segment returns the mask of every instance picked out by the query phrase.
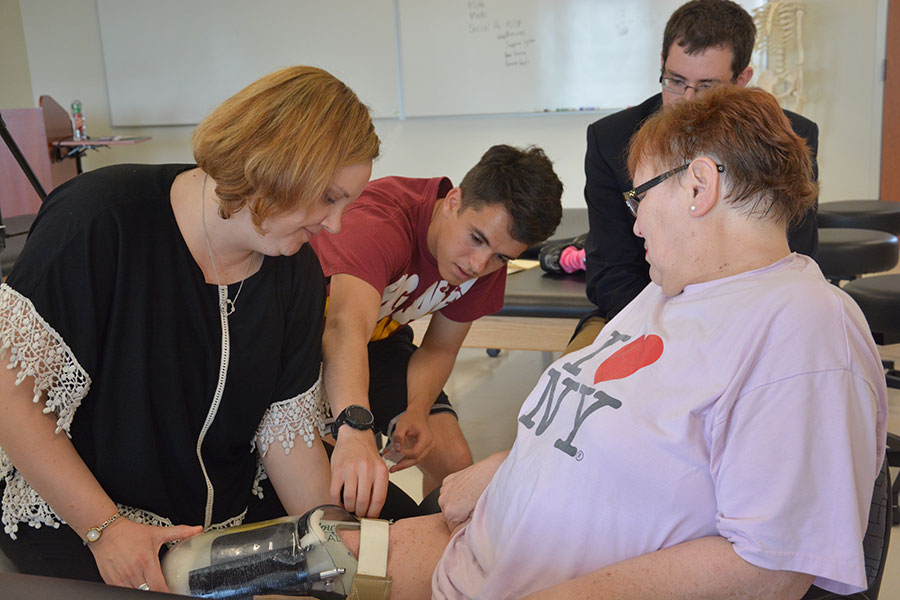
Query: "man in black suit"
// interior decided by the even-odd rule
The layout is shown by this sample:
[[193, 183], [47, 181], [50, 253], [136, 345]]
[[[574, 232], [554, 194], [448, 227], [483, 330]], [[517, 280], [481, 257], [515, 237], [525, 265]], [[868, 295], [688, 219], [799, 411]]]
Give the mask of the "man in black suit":
[[[585, 248], [587, 296], [598, 307], [580, 323], [568, 350], [580, 348], [592, 342], [602, 326], [634, 298], [650, 281], [649, 266], [645, 259], [643, 240], [633, 233], [634, 220], [624, 202], [622, 194], [634, 187], [626, 166], [628, 142], [646, 118], [667, 105], [692, 98], [717, 85], [731, 84], [746, 86], [754, 73], [749, 64], [757, 30], [751, 17], [742, 7], [728, 0], [694, 0], [683, 5], [672, 14], [665, 28], [661, 59], [660, 92], [638, 105], [605, 117], [588, 126], [587, 136], [585, 197], [589, 215], [589, 233]], [[800, 223], [795, 224], [788, 233], [790, 249], [816, 258], [818, 239], [814, 207]], [[817, 158], [818, 127], [815, 123], [795, 113], [785, 111], [796, 133], [806, 139], [812, 154], [814, 175], [818, 177]]]

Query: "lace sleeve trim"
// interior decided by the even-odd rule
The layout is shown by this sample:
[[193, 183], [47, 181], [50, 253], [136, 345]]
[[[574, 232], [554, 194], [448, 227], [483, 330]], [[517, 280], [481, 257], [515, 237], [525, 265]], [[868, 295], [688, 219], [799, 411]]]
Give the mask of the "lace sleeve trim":
[[[2, 501], [4, 532], [16, 541], [19, 524], [23, 523], [34, 528], [45, 526], [57, 529], [65, 523], [17, 472], [14, 477], [8, 478]], [[144, 509], [136, 508], [121, 504], [116, 504], [120, 513], [133, 522], [160, 527], [174, 526], [171, 520]], [[241, 513], [223, 522], [211, 525], [208, 530], [224, 529], [242, 524], [247, 512], [246, 507]]]
[[16, 379], [16, 385], [20, 384], [29, 376], [34, 378], [33, 402], [39, 402], [42, 392], [46, 393], [44, 413], [54, 412], [57, 417], [56, 434], [64, 431], [68, 434], [74, 414], [91, 386], [91, 379], [78, 362], [71, 349], [62, 338], [39, 314], [30, 300], [3, 283], [0, 287], [0, 360], [9, 352], [9, 369], [19, 369]]
[[[6, 284], [0, 286], [0, 359], [8, 358], [8, 370], [18, 369], [15, 384], [19, 385], [29, 376], [34, 378], [33, 402], [38, 403], [44, 393], [46, 398], [43, 412], [56, 414], [56, 433], [64, 432], [68, 435], [74, 415], [82, 400], [88, 393], [91, 383], [89, 376], [78, 363], [71, 349], [62, 338], [39, 314], [30, 300]], [[1, 503], [4, 529], [14, 540], [18, 522], [23, 522], [33, 527], [47, 526], [58, 528], [61, 521], [49, 507], [15, 469], [6, 453], [0, 447], [0, 478], [6, 482]]]
[[[144, 509], [130, 507], [122, 504], [116, 504], [121, 515], [134, 522], [159, 527], [170, 527], [175, 525], [170, 519]], [[246, 507], [241, 513], [220, 523], [211, 524], [205, 531], [225, 529], [242, 524], [248, 510]]]
[[320, 368], [319, 378], [309, 389], [294, 397], [274, 403], [268, 408], [261, 421], [256, 433], [251, 441], [251, 450], [258, 448], [260, 457], [266, 456], [270, 446], [277, 441], [281, 442], [285, 455], [289, 454], [294, 445], [295, 438], [301, 434], [307, 446], [311, 448], [315, 439], [315, 433], [317, 429], [320, 435], [324, 435], [325, 396], [323, 392], [322, 377]]

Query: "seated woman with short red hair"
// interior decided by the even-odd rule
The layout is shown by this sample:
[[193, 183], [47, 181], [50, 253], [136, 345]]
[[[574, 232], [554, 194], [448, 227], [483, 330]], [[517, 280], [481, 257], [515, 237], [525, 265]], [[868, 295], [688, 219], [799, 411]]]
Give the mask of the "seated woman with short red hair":
[[807, 211], [816, 195], [806, 143], [795, 135], [774, 98], [764, 91], [727, 86], [660, 112], [645, 124], [631, 143], [629, 166], [638, 187], [624, 199], [636, 214], [635, 233], [644, 239], [652, 283], [604, 328], [591, 346], [562, 357], [546, 370], [521, 408], [517, 438], [508, 456], [498, 455], [445, 479], [441, 503], [445, 514], [399, 522], [392, 527], [388, 568], [396, 598], [801, 598], [811, 584], [842, 594], [867, 587], [862, 544], [874, 482], [884, 457], [886, 392], [880, 360], [862, 313], [848, 296], [825, 280], [812, 259], [789, 251], [786, 226]]

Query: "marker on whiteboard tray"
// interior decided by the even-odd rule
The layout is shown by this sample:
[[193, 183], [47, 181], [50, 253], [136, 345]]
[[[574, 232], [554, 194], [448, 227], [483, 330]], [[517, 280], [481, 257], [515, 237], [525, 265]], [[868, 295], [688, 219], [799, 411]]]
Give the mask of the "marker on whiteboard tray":
[[545, 108], [537, 112], [551, 113], [568, 112], [574, 112], [593, 111], [602, 110], [596, 107], [588, 107], [568, 108], [561, 107], [557, 108]]
[[602, 109], [595, 107], [580, 107], [574, 108], [558, 107], [560, 108], [545, 109], [541, 112], [574, 112], [597, 111]]

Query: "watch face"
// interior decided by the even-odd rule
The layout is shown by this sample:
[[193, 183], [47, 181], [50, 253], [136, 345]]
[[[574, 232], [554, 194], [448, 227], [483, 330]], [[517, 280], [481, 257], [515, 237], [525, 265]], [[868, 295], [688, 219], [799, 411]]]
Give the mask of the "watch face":
[[344, 412], [345, 418], [347, 423], [356, 428], [363, 428], [371, 426], [374, 420], [371, 412], [367, 409], [361, 406], [355, 405], [351, 405], [346, 408]]

